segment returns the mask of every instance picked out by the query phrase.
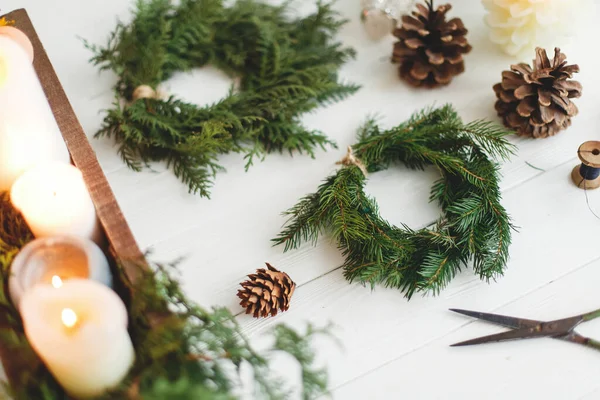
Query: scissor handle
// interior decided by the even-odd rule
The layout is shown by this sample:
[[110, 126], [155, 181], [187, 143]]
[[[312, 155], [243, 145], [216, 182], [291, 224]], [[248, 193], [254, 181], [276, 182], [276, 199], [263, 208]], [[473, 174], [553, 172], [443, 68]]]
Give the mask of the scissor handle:
[[600, 351], [600, 341], [595, 340], [581, 335], [576, 332], [572, 332], [571, 334], [561, 337], [557, 338], [567, 341], [585, 346]]
[[581, 316], [582, 317], [582, 321], [589, 321], [600, 317], [600, 309], [599, 309], [586, 313]]

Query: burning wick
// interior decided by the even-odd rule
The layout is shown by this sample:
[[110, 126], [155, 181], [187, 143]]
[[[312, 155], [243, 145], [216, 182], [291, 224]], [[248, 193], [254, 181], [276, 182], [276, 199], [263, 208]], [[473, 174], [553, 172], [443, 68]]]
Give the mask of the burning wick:
[[75, 312], [71, 309], [70, 308], [66, 308], [62, 310], [61, 317], [63, 324], [68, 328], [70, 328], [74, 327], [77, 322], [77, 316]]
[[62, 287], [63, 283], [61, 278], [59, 276], [55, 275], [54, 275], [51, 280], [51, 283], [53, 287], [58, 289], [58, 288]]

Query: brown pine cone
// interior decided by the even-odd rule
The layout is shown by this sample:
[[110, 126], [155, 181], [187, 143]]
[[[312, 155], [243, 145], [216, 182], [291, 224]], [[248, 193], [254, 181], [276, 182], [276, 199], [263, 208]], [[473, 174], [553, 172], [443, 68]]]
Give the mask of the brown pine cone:
[[290, 301], [296, 286], [288, 274], [277, 270], [268, 263], [266, 263], [267, 269], [258, 269], [256, 273], [248, 275], [248, 280], [241, 283], [242, 289], [239, 290], [237, 295], [241, 300], [240, 305], [246, 308], [246, 314], [252, 314], [256, 318], [260, 317], [275, 316], [279, 310], [283, 312], [289, 310]]
[[446, 22], [446, 14], [451, 8], [450, 4], [441, 5], [434, 9], [433, 0], [428, 0], [425, 5], [417, 4], [417, 11], [412, 11], [412, 16], [406, 15], [402, 17], [402, 25], [396, 29], [393, 34], [400, 39], [395, 44], [391, 62], [400, 64], [399, 71], [400, 77], [412, 85], [418, 87], [422, 86], [430, 88], [449, 84], [454, 76], [464, 72], [463, 54], [470, 52], [471, 48], [465, 36], [468, 31], [461, 20], [457, 17]]
[[501, 83], [496, 84], [493, 88], [498, 99], [495, 105], [498, 114], [503, 120], [505, 126], [514, 129], [518, 135], [529, 136], [536, 138], [547, 138], [570, 126], [572, 117], [578, 114], [578, 109], [570, 99], [580, 97], [582, 90], [582, 86], [579, 82], [569, 79], [580, 70], [578, 65], [567, 65], [566, 56], [556, 47], [554, 58], [551, 64], [544, 49], [537, 48], [533, 70], [528, 64], [522, 63], [511, 66], [511, 71], [503, 71]]
[[[20, 212], [14, 208], [10, 200], [10, 196], [8, 192], [0, 192], [0, 244], [3, 243], [10, 247], [21, 247], [29, 241], [33, 239], [33, 235], [30, 230], [24, 218]], [[7, 246], [5, 250], [10, 250]]]

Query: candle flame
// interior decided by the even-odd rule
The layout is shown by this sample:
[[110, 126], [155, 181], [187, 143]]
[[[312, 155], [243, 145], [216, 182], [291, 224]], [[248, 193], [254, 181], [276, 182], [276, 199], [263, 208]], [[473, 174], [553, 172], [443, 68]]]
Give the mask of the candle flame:
[[66, 308], [62, 310], [61, 317], [63, 324], [68, 328], [70, 328], [74, 327], [77, 322], [77, 316], [75, 312], [71, 309], [70, 308]]
[[62, 279], [59, 276], [55, 275], [54, 275], [51, 280], [52, 285], [54, 288], [58, 288], [62, 287], [63, 283]]

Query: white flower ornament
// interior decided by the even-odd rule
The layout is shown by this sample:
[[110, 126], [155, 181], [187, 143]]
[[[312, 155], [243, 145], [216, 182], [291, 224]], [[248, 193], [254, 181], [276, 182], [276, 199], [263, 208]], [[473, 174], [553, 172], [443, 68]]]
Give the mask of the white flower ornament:
[[488, 12], [485, 20], [490, 29], [490, 40], [499, 45], [509, 55], [519, 55], [529, 53], [539, 46], [544, 47], [555, 47], [558, 41], [571, 33], [572, 29], [578, 25], [576, 21], [585, 14], [585, 9], [591, 6], [591, 2], [584, 0], [481, 0]]

